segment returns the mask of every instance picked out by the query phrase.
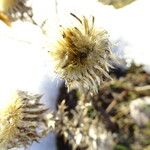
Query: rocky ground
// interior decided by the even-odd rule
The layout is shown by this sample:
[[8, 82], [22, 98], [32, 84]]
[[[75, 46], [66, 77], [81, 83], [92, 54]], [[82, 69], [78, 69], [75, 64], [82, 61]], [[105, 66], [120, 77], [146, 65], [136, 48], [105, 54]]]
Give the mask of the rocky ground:
[[[106, 130], [111, 132], [113, 139], [114, 144], [113, 147], [109, 147], [109, 149], [120, 150], [149, 150], [150, 146], [150, 106], [150, 75], [144, 71], [142, 66], [137, 66], [133, 63], [128, 69], [123, 71], [119, 69], [111, 72], [114, 77], [114, 81], [107, 82], [100, 88], [98, 96], [90, 97], [86, 96], [85, 101], [92, 101], [92, 108], [87, 108], [91, 115], [91, 116], [97, 116], [98, 115], [104, 126]], [[66, 89], [63, 85], [60, 90], [60, 95], [58, 101], [65, 99], [69, 111], [78, 107], [79, 96], [75, 90], [67, 94]], [[58, 135], [58, 149], [61, 150], [65, 149], [70, 150], [72, 146], [67, 144], [71, 139], [68, 139], [67, 142], [62, 142], [62, 135]], [[67, 126], [69, 126], [71, 122], [66, 122]], [[107, 147], [104, 147], [103, 150], [107, 150]], [[76, 149], [84, 149], [79, 147]], [[96, 119], [93, 117], [93, 121]], [[87, 117], [89, 116], [84, 116]]]

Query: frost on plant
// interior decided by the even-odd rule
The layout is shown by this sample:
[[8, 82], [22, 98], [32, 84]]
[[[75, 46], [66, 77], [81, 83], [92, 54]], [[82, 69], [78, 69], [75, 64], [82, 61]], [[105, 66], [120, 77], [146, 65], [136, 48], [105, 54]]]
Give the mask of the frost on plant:
[[42, 137], [45, 135], [46, 125], [45, 114], [47, 110], [40, 102], [41, 97], [40, 95], [36, 95], [28, 94], [27, 92], [19, 91], [18, 91], [11, 100], [9, 104], [4, 108], [0, 110], [0, 149], [9, 149], [15, 147], [26, 147], [31, 144], [32, 144], [33, 141], [37, 141]]
[[55, 70], [58, 75], [65, 80], [67, 86], [69, 90], [75, 88], [79, 88], [81, 92], [82, 91], [89, 91], [92, 93], [97, 93], [100, 85], [102, 81], [106, 78], [110, 78], [109, 74], [108, 76], [109, 67], [111, 67], [110, 62], [111, 61], [113, 57], [111, 49], [111, 44], [109, 40], [109, 36], [106, 30], [102, 29], [103, 28], [98, 29], [94, 27], [94, 17], [90, 20], [83, 16], [81, 19], [74, 15], [75, 14], [70, 14], [78, 21], [79, 25], [78, 26], [62, 27], [62, 37], [59, 39], [54, 47], [54, 51], [51, 52], [52, 57], [54, 58], [55, 66]]

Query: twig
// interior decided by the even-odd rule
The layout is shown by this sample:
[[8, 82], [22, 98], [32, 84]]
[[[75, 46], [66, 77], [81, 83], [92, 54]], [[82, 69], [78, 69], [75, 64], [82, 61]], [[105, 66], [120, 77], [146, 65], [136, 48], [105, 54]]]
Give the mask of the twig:
[[150, 85], [146, 85], [146, 86], [139, 87], [135, 87], [134, 90], [137, 91], [137, 92], [150, 90]]

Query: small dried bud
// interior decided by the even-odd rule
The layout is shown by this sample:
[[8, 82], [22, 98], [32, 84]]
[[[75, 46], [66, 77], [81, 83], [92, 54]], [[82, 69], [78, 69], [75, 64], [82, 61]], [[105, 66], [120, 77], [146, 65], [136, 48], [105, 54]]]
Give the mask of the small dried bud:
[[30, 17], [32, 17], [32, 8], [27, 6], [26, 5], [27, 0], [1, 0], [0, 3], [0, 19], [8, 25], [10, 26], [10, 22], [15, 20], [17, 19], [21, 19], [21, 20], [26, 18], [25, 14], [26, 15]]
[[46, 121], [44, 120], [45, 112], [48, 110], [43, 107], [43, 104], [39, 103], [41, 96], [37, 95], [30, 95], [26, 92], [20, 91], [19, 90], [11, 100], [11, 103], [4, 108], [0, 110], [0, 149], [9, 149], [15, 147], [19, 147], [23, 146], [25, 147], [29, 145], [34, 141], [38, 141], [43, 135], [44, 131], [43, 127], [46, 127], [45, 124]]
[[82, 91], [86, 91], [88, 90], [92, 93], [97, 93], [100, 85], [104, 78], [109, 78], [108, 71], [110, 66], [109, 62], [113, 57], [111, 50], [111, 44], [109, 40], [108, 39], [108, 33], [103, 29], [98, 29], [94, 28], [94, 16], [90, 22], [85, 16], [81, 19], [74, 15], [75, 14], [70, 14], [74, 17], [79, 21], [79, 27], [75, 26], [70, 27], [66, 28], [62, 28], [62, 36], [57, 42], [55, 46], [54, 51], [50, 52], [54, 60], [55, 66], [55, 70], [60, 76], [62, 78], [66, 81], [66, 86], [67, 84], [68, 89], [77, 88], [78, 88]]
[[124, 7], [130, 4], [136, 0], [97, 0], [99, 1], [106, 5], [112, 5], [114, 8], [119, 9]]

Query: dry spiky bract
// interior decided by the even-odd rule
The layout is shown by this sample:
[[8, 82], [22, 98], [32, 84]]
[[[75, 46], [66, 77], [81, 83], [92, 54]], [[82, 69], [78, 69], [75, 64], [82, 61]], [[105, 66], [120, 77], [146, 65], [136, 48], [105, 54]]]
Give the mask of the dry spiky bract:
[[70, 14], [79, 22], [79, 26], [74, 26], [66, 28], [62, 27], [62, 36], [57, 42], [54, 49], [55, 50], [50, 53], [51, 54], [54, 60], [55, 66], [55, 70], [57, 74], [66, 81], [66, 84], [69, 90], [73, 88], [78, 88], [82, 91], [86, 91], [88, 90], [92, 93], [97, 93], [98, 91], [99, 86], [105, 77], [109, 78], [108, 71], [110, 66], [109, 62], [113, 57], [111, 50], [111, 44], [108, 38], [109, 37], [107, 32], [103, 29], [96, 29], [94, 26], [94, 17], [90, 20], [83, 16], [82, 20], [73, 14]]
[[22, 91], [18, 91], [12, 99], [10, 104], [5, 108], [1, 110], [0, 111], [0, 149], [9, 149], [15, 147], [25, 147], [29, 145], [34, 141], [38, 141], [43, 135], [44, 132], [45, 134], [46, 127], [44, 117], [47, 110], [47, 109], [44, 108], [43, 104], [39, 103], [41, 96], [39, 95], [32, 95]]
[[10, 26], [12, 20], [13, 21], [17, 19], [21, 19], [22, 20], [26, 18], [25, 14], [26, 15], [29, 17], [32, 17], [32, 8], [27, 6], [26, 4], [27, 0], [0, 0], [0, 20], [1, 20], [5, 23]]

